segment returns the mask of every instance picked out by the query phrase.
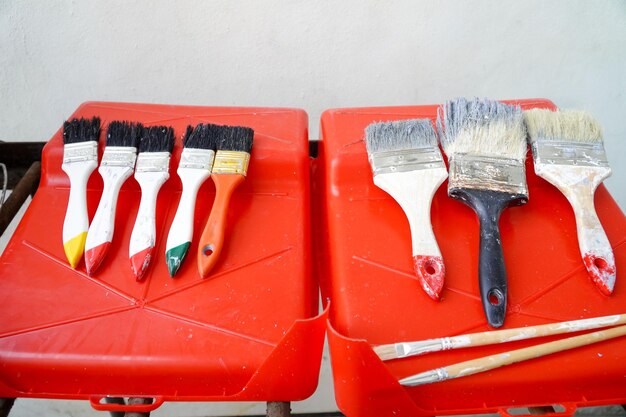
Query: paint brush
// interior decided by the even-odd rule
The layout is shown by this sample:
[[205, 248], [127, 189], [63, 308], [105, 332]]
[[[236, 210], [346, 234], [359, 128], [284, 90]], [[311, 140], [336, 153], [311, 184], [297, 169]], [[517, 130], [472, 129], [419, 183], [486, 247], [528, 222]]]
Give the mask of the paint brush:
[[136, 157], [138, 139], [143, 129], [141, 124], [127, 122], [113, 121], [108, 126], [106, 138], [106, 145], [98, 171], [102, 177], [104, 185], [100, 201], [87, 235], [85, 253], [86, 272], [91, 275], [96, 271], [105, 257], [113, 237], [116, 207], [119, 191], [122, 185], [133, 173]]
[[202, 233], [198, 250], [198, 269], [201, 276], [205, 279], [215, 265], [223, 248], [229, 202], [234, 191], [245, 179], [247, 172], [253, 140], [254, 130], [248, 127], [230, 126], [219, 126], [219, 140], [211, 177], [215, 183], [216, 194], [209, 218]]
[[429, 119], [410, 120], [370, 124], [366, 129], [365, 138], [369, 161], [373, 172], [374, 183], [389, 194], [402, 208], [409, 222], [411, 234], [413, 264], [415, 273], [424, 291], [435, 300], [439, 300], [444, 281], [445, 271], [443, 260], [432, 229], [430, 217], [431, 205], [434, 194], [438, 188], [448, 176], [433, 126]]
[[431, 370], [401, 379], [399, 383], [405, 386], [417, 386], [472, 375], [519, 362], [532, 359], [612, 339], [626, 335], [626, 324], [616, 327], [567, 338], [547, 343], [488, 356], [451, 365]]
[[218, 126], [211, 124], [200, 124], [194, 127], [188, 125], [183, 141], [183, 149], [177, 171], [182, 183], [182, 192], [177, 210], [168, 235], [166, 247], [166, 260], [170, 276], [174, 276], [180, 267], [189, 249], [193, 236], [194, 216], [197, 193], [200, 187], [210, 175], [213, 166], [218, 137]]
[[561, 334], [581, 331], [626, 324], [626, 314], [606, 316], [561, 322], [510, 329], [475, 333], [420, 341], [395, 343], [376, 346], [372, 348], [382, 361], [397, 359], [446, 350], [480, 346], [516, 341]]
[[89, 224], [86, 197], [86, 190], [88, 179], [98, 164], [98, 142], [100, 131], [100, 118], [95, 117], [91, 119], [77, 118], [64, 122], [63, 129], [63, 141], [64, 145], [62, 169], [68, 176], [70, 181], [70, 191], [63, 229], [63, 244], [65, 254], [71, 267], [75, 269], [83, 255]]
[[555, 186], [566, 196], [574, 211], [578, 235], [579, 248], [585, 266], [591, 279], [603, 294], [609, 295], [613, 292], [616, 276], [614, 255], [609, 241], [597, 215], [594, 204], [594, 194], [599, 184], [611, 174], [603, 144], [601, 126], [589, 113], [574, 110], [556, 111], [541, 109], [533, 109], [524, 113], [534, 160], [535, 173]]
[[155, 221], [157, 196], [161, 187], [169, 177], [169, 164], [174, 142], [174, 132], [171, 127], [163, 126], [153, 126], [143, 129], [141, 137], [139, 141], [137, 161], [135, 171], [135, 178], [141, 187], [141, 199], [135, 223], [131, 235], [129, 246], [129, 257], [132, 270], [137, 280], [142, 280], [151, 260], [156, 240], [156, 228]]
[[467, 100], [460, 98], [447, 103], [438, 110], [438, 125], [441, 141], [449, 161], [449, 176], [448, 193], [450, 197], [461, 201], [473, 209], [480, 221], [479, 282], [482, 304], [489, 324], [495, 328], [503, 325], [507, 301], [507, 280], [499, 228], [499, 219], [502, 212], [507, 206], [525, 204], [528, 200], [528, 192], [525, 175], [525, 160], [527, 149], [525, 127], [521, 110], [518, 106], [511, 106], [495, 101], [475, 99]]

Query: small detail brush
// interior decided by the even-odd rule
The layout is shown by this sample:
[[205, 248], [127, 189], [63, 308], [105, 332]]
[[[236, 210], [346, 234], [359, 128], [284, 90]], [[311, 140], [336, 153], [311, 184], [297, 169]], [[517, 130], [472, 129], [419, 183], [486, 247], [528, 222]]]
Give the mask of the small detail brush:
[[219, 134], [220, 138], [211, 176], [215, 184], [216, 190], [216, 195], [209, 218], [202, 233], [198, 250], [198, 269], [201, 276], [205, 279], [215, 265], [223, 248], [228, 208], [232, 194], [236, 188], [246, 177], [253, 140], [254, 130], [247, 127], [221, 126]]
[[476, 374], [523, 361], [533, 359], [552, 354], [609, 340], [626, 335], [626, 324], [612, 328], [597, 331], [529, 347], [492, 355], [443, 367], [427, 371], [401, 379], [399, 383], [405, 386], [414, 386], [428, 384]]
[[98, 164], [98, 140], [100, 132], [100, 118], [94, 117], [90, 119], [73, 119], [64, 123], [63, 130], [63, 136], [64, 148], [62, 169], [68, 176], [70, 180], [70, 193], [63, 228], [63, 245], [66, 256], [72, 268], [76, 268], [83, 254], [89, 225], [86, 200], [86, 190], [88, 179]]
[[448, 192], [450, 197], [462, 201], [476, 212], [480, 222], [479, 280], [482, 303], [489, 325], [499, 328], [504, 322], [507, 300], [507, 280], [499, 228], [499, 219], [502, 212], [507, 206], [524, 204], [529, 200], [525, 174], [525, 160], [527, 151], [526, 134], [521, 108], [493, 101], [475, 99], [469, 101], [462, 98], [447, 102], [439, 111], [438, 120], [441, 142], [450, 162]]
[[85, 253], [86, 272], [91, 275], [96, 271], [105, 257], [113, 237], [117, 200], [120, 188], [127, 178], [131, 176], [133, 172], [136, 158], [137, 142], [143, 128], [141, 124], [113, 121], [108, 125], [106, 140], [106, 145], [100, 165], [98, 170], [103, 179], [104, 185], [100, 201], [87, 235]]
[[610, 295], [613, 291], [616, 278], [616, 269], [613, 251], [595, 210], [594, 201], [594, 194], [599, 184], [611, 174], [603, 144], [601, 128], [598, 122], [588, 113], [574, 110], [556, 111], [541, 109], [533, 109], [524, 113], [534, 159], [535, 173], [555, 186], [566, 196], [574, 211], [577, 226], [579, 247], [582, 258], [589, 275], [599, 290], [606, 295]]
[[430, 217], [431, 205], [434, 194], [448, 175], [438, 144], [435, 132], [429, 119], [410, 120], [370, 124], [366, 129], [366, 146], [375, 184], [392, 196], [395, 201], [400, 205], [408, 219], [411, 233], [413, 265], [415, 273], [424, 291], [435, 300], [439, 300], [444, 281], [445, 271], [443, 260], [432, 229]]
[[166, 260], [169, 273], [172, 277], [176, 274], [190, 247], [193, 235], [194, 217], [197, 193], [200, 187], [210, 175], [213, 165], [217, 143], [218, 126], [210, 124], [200, 124], [195, 127], [188, 126], [183, 141], [183, 147], [177, 172], [182, 182], [182, 192], [177, 210], [168, 235], [166, 247]]
[[142, 280], [151, 260], [156, 240], [156, 228], [155, 221], [157, 196], [161, 187], [169, 177], [169, 164], [174, 142], [174, 132], [171, 127], [163, 126], [154, 126], [152, 127], [144, 128], [139, 143], [137, 161], [135, 171], [135, 177], [141, 188], [141, 198], [136, 220], [132, 232], [129, 245], [129, 257], [132, 270], [137, 280]]
[[552, 323], [541, 325], [476, 333], [411, 342], [403, 342], [376, 346], [372, 348], [382, 361], [397, 359], [446, 350], [480, 346], [503, 343], [581, 331], [626, 324], [626, 314], [615, 315]]

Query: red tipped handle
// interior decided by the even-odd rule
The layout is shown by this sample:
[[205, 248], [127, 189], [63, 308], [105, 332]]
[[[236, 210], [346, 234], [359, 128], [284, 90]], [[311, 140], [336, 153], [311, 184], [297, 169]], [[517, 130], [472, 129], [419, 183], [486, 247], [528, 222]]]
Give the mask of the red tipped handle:
[[441, 256], [417, 255], [413, 257], [415, 274], [416, 274], [423, 289], [432, 299], [436, 301], [440, 300], [441, 292], [443, 288], [445, 273], [445, 267]]
[[228, 208], [232, 194], [236, 188], [245, 178], [243, 175], [235, 174], [213, 174], [211, 175], [216, 187], [216, 197], [208, 220], [205, 226], [200, 239], [198, 249], [198, 270], [202, 278], [207, 277], [217, 262], [223, 247], [224, 243], [225, 232]]

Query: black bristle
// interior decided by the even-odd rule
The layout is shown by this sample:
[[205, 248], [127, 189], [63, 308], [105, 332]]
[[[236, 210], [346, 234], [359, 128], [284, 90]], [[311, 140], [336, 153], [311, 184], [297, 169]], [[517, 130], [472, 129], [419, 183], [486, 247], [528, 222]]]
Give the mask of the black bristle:
[[153, 126], [144, 128], [139, 142], [138, 151], [139, 153], [144, 152], [167, 152], [171, 153], [174, 143], [174, 131], [172, 127], [166, 126]]
[[219, 138], [219, 126], [212, 124], [198, 124], [195, 128], [192, 126], [188, 126], [184, 137], [183, 142], [185, 148], [192, 148], [199, 149], [216, 150]]
[[220, 130], [220, 140], [218, 144], [218, 150], [240, 151], [250, 153], [253, 142], [254, 130], [248, 127], [234, 126], [219, 126]]
[[90, 119], [82, 118], [75, 118], [69, 121], [65, 121], [63, 127], [63, 140], [64, 144], [92, 141], [98, 141], [100, 130], [100, 118], [94, 117]]
[[122, 121], [113, 121], [108, 126], [106, 138], [106, 146], [131, 147], [137, 147], [139, 140], [143, 133], [144, 128], [142, 124], [138, 123]]

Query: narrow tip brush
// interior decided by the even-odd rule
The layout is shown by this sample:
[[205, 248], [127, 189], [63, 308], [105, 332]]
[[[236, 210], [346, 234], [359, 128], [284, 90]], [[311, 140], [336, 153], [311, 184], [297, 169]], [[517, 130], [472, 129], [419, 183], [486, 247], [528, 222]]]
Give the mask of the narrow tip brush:
[[132, 232], [129, 245], [129, 256], [132, 270], [137, 280], [142, 280], [152, 257], [156, 241], [156, 228], [155, 221], [157, 196], [161, 187], [169, 177], [169, 166], [171, 153], [174, 143], [174, 132], [171, 127], [163, 126], [155, 126], [144, 128], [139, 141], [138, 154], [135, 172], [135, 177], [141, 188], [141, 198], [136, 220]]
[[534, 168], [537, 175], [545, 179], [560, 190], [569, 201], [574, 211], [577, 226], [579, 249], [588, 274], [599, 290], [606, 295], [613, 293], [616, 277], [616, 269], [614, 255], [609, 241], [595, 210], [594, 195], [599, 184], [611, 174], [603, 144], [601, 126], [589, 113], [574, 110], [556, 111], [541, 109], [533, 109], [524, 113], [534, 160]]
[[438, 144], [437, 138], [430, 118], [370, 124], [366, 129], [365, 141], [375, 184], [393, 197], [403, 210], [409, 222], [412, 245], [412, 252], [414, 271], [424, 291], [435, 300], [439, 300], [444, 283], [445, 269], [442, 257], [433, 232], [430, 218], [431, 204], [435, 192], [447, 177], [447, 171]]

